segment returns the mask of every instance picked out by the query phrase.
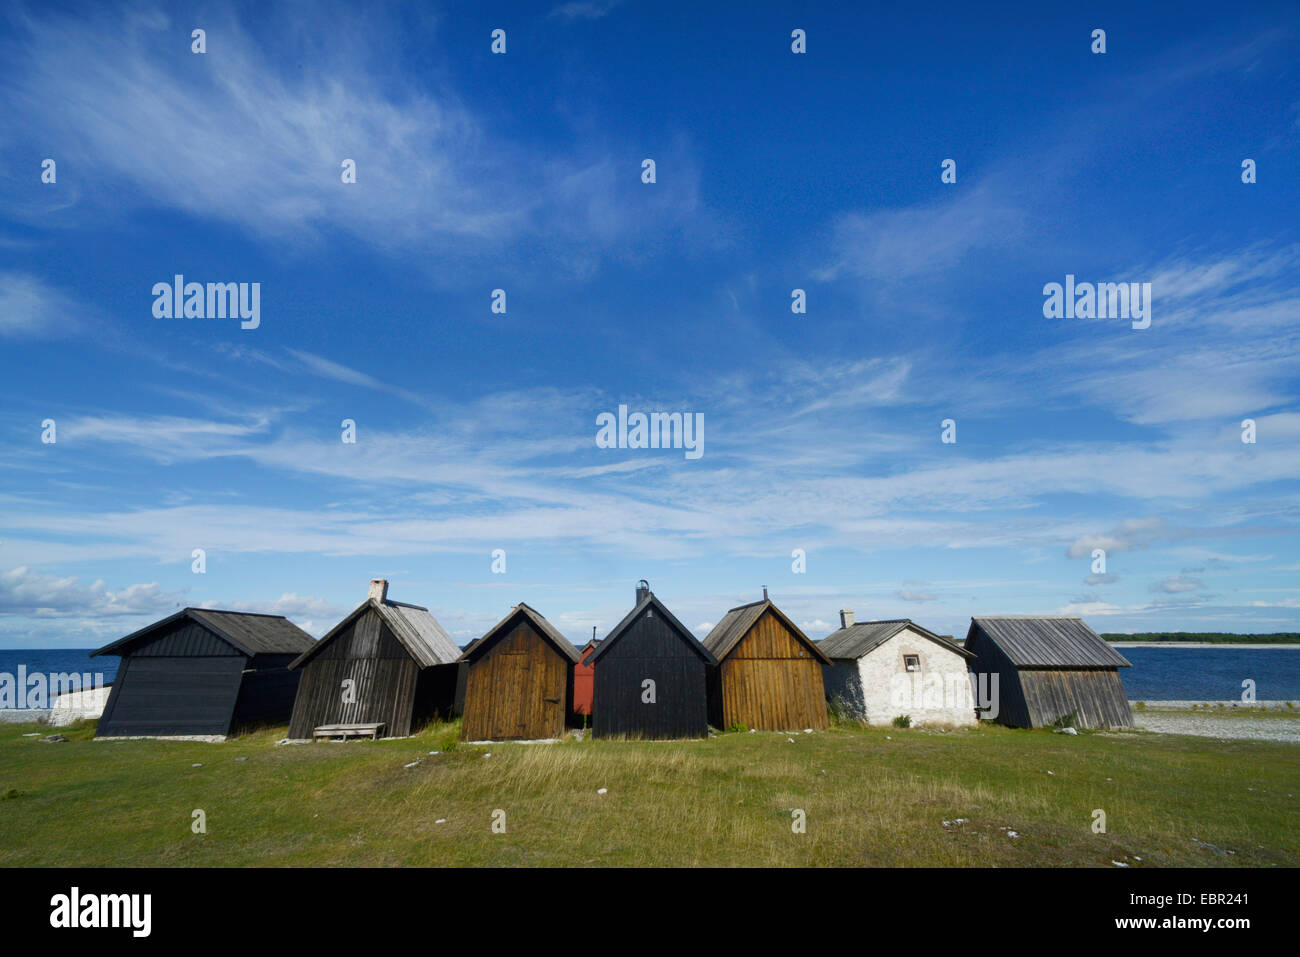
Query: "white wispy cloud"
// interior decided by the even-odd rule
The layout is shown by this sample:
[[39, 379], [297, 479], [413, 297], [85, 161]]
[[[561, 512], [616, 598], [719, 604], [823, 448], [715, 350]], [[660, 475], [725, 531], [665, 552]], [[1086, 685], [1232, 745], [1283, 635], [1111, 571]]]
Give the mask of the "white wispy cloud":
[[87, 308], [63, 291], [34, 276], [0, 270], [0, 338], [15, 339], [39, 339], [69, 336], [85, 328]]
[[[85, 210], [115, 216], [123, 209], [166, 207], [206, 221], [232, 224], [267, 244], [311, 246], [335, 229], [357, 236], [375, 248], [409, 255], [437, 249], [444, 265], [523, 241], [546, 265], [589, 276], [608, 257], [648, 255], [662, 248], [667, 236], [687, 244], [713, 241], [689, 149], [681, 139], [665, 146], [663, 181], [632, 205], [625, 202], [626, 184], [637, 181], [641, 168], [618, 144], [591, 144], [563, 155], [511, 142], [449, 85], [417, 85], [382, 57], [402, 28], [386, 15], [335, 9], [343, 30], [314, 35], [311, 57], [292, 50], [293, 29], [273, 26], [252, 34], [224, 7], [205, 13], [208, 53], [189, 52], [188, 29], [159, 9], [128, 11], [106, 6], [87, 16], [67, 17], [51, 12], [13, 18], [7, 39], [0, 41], [6, 79], [0, 103], [30, 139], [60, 143], [60, 158], [81, 168]], [[356, 183], [341, 183], [343, 160], [356, 162]], [[464, 270], [443, 268], [436, 279], [453, 282]]]
[[553, 7], [548, 14], [548, 18], [556, 18], [568, 20], [594, 20], [601, 19], [621, 4], [621, 0], [572, 0]]

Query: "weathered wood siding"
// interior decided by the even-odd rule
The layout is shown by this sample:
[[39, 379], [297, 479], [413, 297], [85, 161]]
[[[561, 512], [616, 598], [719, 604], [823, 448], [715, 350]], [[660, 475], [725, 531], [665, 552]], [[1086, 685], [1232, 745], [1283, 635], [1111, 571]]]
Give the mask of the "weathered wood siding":
[[[384, 722], [386, 736], [405, 736], [412, 730], [420, 668], [374, 610], [364, 613], [298, 670], [301, 674], [289, 730], [290, 738], [310, 738], [314, 729], [324, 724]], [[350, 679], [353, 684], [345, 701], [344, 682]]]
[[[977, 711], [978, 717], [1013, 727], [1030, 727], [1029, 718], [1019, 672], [999, 647], [980, 631], [974, 630], [964, 645], [966, 649], [978, 656], [967, 661], [968, 671], [975, 675], [977, 688], [993, 697], [986, 711]], [[983, 703], [976, 699], [977, 708]]]
[[[696, 640], [690, 636], [682, 636], [660, 616], [642, 614], [600, 659], [594, 673], [593, 737], [625, 736], [654, 739], [704, 737], [708, 734], [706, 679], [707, 669], [706, 661], [685, 642]], [[654, 681], [654, 702], [645, 702], [645, 680]]]
[[97, 730], [97, 736], [170, 735], [228, 735], [248, 658], [193, 620], [183, 619], [124, 655]]
[[298, 656], [292, 654], [274, 655], [261, 653], [246, 662], [232, 721], [232, 729], [263, 724], [280, 723], [288, 720], [294, 706], [300, 674], [286, 667]]
[[462, 730], [462, 740], [537, 739], [558, 737], [563, 734], [569, 694], [571, 662], [562, 656], [526, 622], [519, 622], [512, 629], [498, 637], [468, 665], [465, 682]]
[[1028, 727], [1045, 727], [1068, 715], [1074, 715], [1074, 726], [1081, 728], [1125, 727], [1132, 726], [1132, 715], [1120, 677], [1116, 669], [1060, 669], [1044, 670], [1021, 668], [1020, 683], [1028, 716]]
[[766, 730], [823, 729], [828, 728], [822, 664], [776, 616], [767, 610], [719, 666], [715, 694], [719, 695], [722, 729], [738, 722], [752, 729]]
[[1111, 668], [1079, 669], [1045, 669], [1017, 668], [995, 643], [976, 628], [965, 646], [978, 656], [968, 662], [969, 670], [977, 675], [997, 675], [997, 713], [984, 716], [999, 723], [1015, 727], [1037, 728], [1048, 726], [1067, 715], [1074, 714], [1076, 726], [1082, 728], [1127, 727], [1132, 725], [1132, 715], [1118, 670]]

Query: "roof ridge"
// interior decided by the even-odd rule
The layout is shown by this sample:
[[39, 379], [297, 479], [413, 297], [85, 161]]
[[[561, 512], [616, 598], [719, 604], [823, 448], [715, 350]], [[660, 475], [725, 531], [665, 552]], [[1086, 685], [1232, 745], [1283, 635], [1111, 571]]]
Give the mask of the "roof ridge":
[[973, 620], [1015, 619], [1018, 620], [1050, 620], [1054, 619], [1063, 620], [1082, 620], [1082, 617], [1078, 615], [981, 615], [979, 616], [971, 616]]
[[422, 606], [411, 603], [401, 602], [385, 598], [382, 603], [384, 604], [402, 607], [411, 608], [428, 612], [429, 608], [426, 606]]
[[281, 614], [269, 613], [251, 612], [223, 609], [209, 608], [205, 608], [201, 606], [188, 606], [181, 611], [193, 611], [220, 614], [238, 615], [262, 617], [277, 618], [288, 620], [287, 616]]

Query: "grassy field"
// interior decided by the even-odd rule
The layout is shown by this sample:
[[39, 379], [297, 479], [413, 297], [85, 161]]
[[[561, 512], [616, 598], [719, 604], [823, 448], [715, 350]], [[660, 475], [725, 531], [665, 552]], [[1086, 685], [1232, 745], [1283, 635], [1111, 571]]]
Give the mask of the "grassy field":
[[[851, 727], [816, 734], [734, 733], [691, 743], [567, 741], [557, 744], [458, 745], [458, 725], [440, 725], [396, 741], [275, 746], [285, 729], [270, 729], [221, 744], [153, 741], [92, 742], [93, 723], [64, 731], [70, 741], [52, 744], [21, 734], [50, 728], [0, 724], [0, 863], [6, 866], [483, 865], [852, 866], [1159, 865], [1300, 865], [1300, 746], [1270, 742], [1232, 742], [1140, 733], [1067, 735], [991, 727], [956, 732]], [[1106, 834], [1092, 833], [1094, 808], [1106, 812]], [[806, 834], [792, 831], [793, 809], [806, 812]], [[207, 833], [192, 833], [194, 810], [205, 813]], [[492, 832], [492, 814], [505, 811], [505, 833]]]

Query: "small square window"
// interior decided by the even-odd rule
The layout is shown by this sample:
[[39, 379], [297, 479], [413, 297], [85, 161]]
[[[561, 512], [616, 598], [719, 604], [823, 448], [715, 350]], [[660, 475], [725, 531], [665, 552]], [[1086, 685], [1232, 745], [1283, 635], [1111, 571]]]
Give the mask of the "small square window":
[[905, 655], [905, 670], [909, 672], [918, 672], [920, 669], [919, 656], [915, 655]]

